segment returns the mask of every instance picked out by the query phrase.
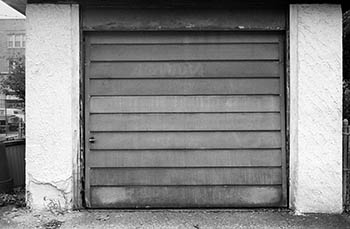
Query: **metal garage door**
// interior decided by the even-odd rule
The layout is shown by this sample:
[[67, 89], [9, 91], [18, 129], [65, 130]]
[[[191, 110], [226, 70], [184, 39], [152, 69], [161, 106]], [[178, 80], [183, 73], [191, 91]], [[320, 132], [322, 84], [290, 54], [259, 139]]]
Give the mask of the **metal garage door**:
[[248, 32], [89, 32], [85, 36], [86, 94], [86, 194], [89, 207], [101, 208], [216, 207], [233, 207], [284, 206], [286, 202], [285, 154], [284, 79], [283, 37], [280, 33]]

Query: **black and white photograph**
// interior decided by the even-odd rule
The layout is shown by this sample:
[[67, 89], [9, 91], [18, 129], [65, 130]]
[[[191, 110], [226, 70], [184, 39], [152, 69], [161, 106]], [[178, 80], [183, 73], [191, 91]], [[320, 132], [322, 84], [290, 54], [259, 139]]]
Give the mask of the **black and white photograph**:
[[350, 2], [343, 0], [0, 0], [0, 229], [105, 229], [109, 228], [138, 229], [227, 229], [233, 228], [262, 229], [350, 229]]

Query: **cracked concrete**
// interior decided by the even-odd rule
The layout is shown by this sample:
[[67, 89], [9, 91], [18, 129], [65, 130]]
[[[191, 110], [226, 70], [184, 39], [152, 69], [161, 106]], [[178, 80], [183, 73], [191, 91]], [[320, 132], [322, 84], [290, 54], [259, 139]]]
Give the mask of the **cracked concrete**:
[[197, 229], [208, 228], [300, 228], [313, 228], [317, 229], [330, 228], [350, 228], [350, 219], [349, 215], [310, 214], [304, 215], [296, 215], [291, 212], [283, 210], [267, 210], [261, 209], [257, 211], [249, 210], [170, 210], [136, 211], [76, 211], [64, 214], [53, 215], [46, 212], [31, 212], [27, 210], [19, 210], [13, 211], [9, 210], [1, 212], [0, 208], [0, 228], [9, 228], [13, 229], [20, 228], [46, 228], [44, 227], [54, 221], [59, 226], [54, 228], [104, 228], [187, 228]]
[[[72, 177], [62, 180], [47, 182], [40, 181], [34, 178], [32, 175], [28, 174], [28, 180], [27, 187], [30, 191], [26, 191], [27, 199], [27, 205], [35, 209], [45, 209], [51, 212], [62, 212], [66, 209], [70, 209], [72, 201], [71, 185], [72, 181]], [[42, 206], [36, 206], [37, 203], [42, 203]], [[33, 191], [36, 195], [31, 195]]]

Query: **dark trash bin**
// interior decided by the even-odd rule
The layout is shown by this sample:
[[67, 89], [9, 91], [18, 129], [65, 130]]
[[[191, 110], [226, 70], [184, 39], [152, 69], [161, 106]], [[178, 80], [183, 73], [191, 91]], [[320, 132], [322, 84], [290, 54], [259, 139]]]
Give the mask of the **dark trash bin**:
[[13, 190], [13, 180], [10, 175], [9, 170], [8, 160], [7, 157], [6, 150], [5, 146], [3, 142], [0, 142], [0, 192], [9, 192]]

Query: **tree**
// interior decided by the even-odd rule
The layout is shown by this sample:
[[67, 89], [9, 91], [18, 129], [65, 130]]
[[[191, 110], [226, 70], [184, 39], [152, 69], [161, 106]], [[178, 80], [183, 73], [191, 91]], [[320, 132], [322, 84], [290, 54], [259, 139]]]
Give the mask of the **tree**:
[[2, 91], [5, 94], [14, 94], [19, 98], [25, 101], [25, 60], [24, 55], [20, 57], [14, 58], [9, 61], [10, 63], [10, 71], [8, 76], [4, 77], [4, 78], [1, 83]]

